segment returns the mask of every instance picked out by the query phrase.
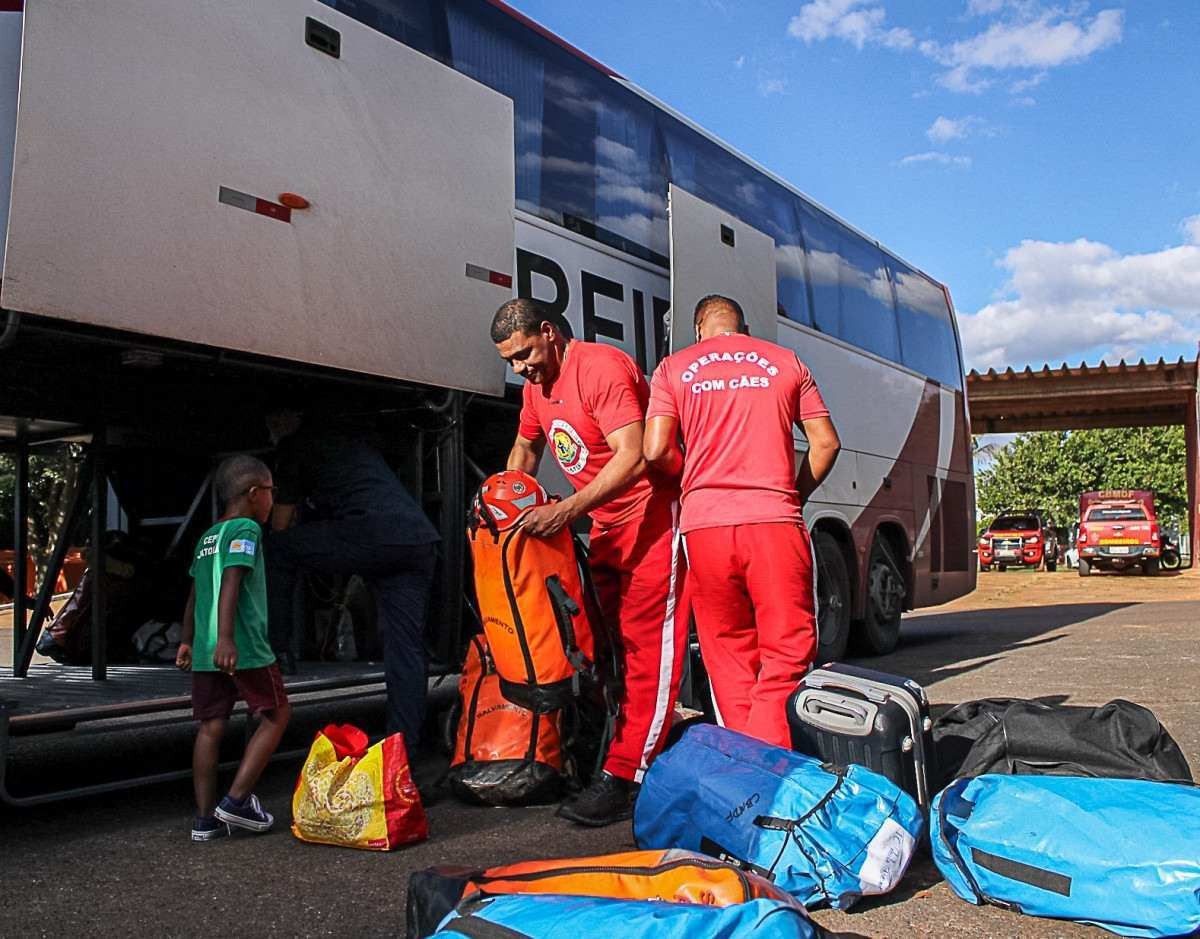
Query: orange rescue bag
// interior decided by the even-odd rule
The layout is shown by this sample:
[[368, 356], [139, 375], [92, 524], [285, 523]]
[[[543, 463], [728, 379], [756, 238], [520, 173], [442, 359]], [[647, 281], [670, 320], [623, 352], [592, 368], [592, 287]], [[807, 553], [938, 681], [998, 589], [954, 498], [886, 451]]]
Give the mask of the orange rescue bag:
[[[508, 501], [505, 510], [491, 506], [497, 479], [520, 474], [504, 473], [491, 476], [477, 495], [468, 534], [472, 554], [478, 610], [505, 697], [533, 711], [545, 713], [565, 707], [580, 694], [581, 680], [595, 678], [596, 645], [592, 614], [574, 536], [568, 528], [549, 538], [532, 537], [514, 523], [519, 518]], [[533, 487], [538, 483], [530, 477], [525, 477]]]
[[761, 876], [695, 852], [675, 849], [626, 852], [592, 857], [524, 862], [480, 870], [445, 865], [411, 873], [407, 893], [407, 936], [411, 939], [429, 935], [460, 901], [471, 895], [548, 894], [605, 897], [630, 900], [657, 900], [725, 907], [757, 899], [770, 899], [802, 910], [800, 903]]
[[519, 805], [553, 801], [559, 796], [564, 778], [564, 757], [562, 747], [562, 715], [560, 711], [543, 714], [536, 713], [504, 698], [484, 636], [471, 638], [459, 685], [461, 708], [453, 757], [447, 779], [450, 789], [463, 800], [494, 805]]

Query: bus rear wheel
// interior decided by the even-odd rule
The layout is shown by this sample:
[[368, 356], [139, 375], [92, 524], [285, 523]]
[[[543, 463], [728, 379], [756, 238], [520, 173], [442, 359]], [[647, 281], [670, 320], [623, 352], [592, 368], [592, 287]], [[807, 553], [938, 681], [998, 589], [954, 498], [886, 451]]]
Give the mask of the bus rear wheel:
[[849, 572], [840, 546], [834, 537], [827, 532], [817, 531], [813, 537], [816, 578], [818, 642], [816, 665], [838, 660], [845, 654], [850, 632], [851, 594]]
[[863, 619], [855, 624], [855, 644], [868, 654], [881, 655], [891, 652], [898, 643], [906, 587], [902, 576], [888, 550], [877, 537], [872, 546], [868, 564], [866, 609]]

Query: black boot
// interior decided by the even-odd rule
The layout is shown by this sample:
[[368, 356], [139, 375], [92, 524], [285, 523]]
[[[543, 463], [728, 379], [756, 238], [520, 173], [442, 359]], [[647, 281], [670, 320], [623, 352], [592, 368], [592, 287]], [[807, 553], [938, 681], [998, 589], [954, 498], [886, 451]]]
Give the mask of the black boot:
[[588, 827], [601, 827], [631, 818], [634, 784], [606, 772], [600, 772], [585, 790], [572, 800], [563, 804], [557, 812], [558, 816]]

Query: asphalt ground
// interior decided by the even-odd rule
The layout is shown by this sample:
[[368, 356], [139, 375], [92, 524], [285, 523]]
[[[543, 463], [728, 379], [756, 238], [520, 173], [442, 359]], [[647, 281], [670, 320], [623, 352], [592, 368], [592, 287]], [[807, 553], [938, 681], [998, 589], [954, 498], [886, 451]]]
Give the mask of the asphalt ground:
[[[411, 871], [435, 864], [489, 865], [528, 859], [603, 853], [634, 848], [628, 824], [591, 831], [555, 819], [552, 808], [490, 809], [442, 801], [428, 807], [431, 838], [389, 855], [302, 844], [288, 834], [289, 802], [299, 763], [274, 764], [257, 789], [267, 807], [280, 817], [275, 831], [265, 836], [238, 835], [202, 845], [189, 842], [190, 786], [185, 781], [29, 809], [0, 809], [0, 936], [79, 936], [105, 934], [172, 936], [394, 936], [404, 929], [405, 884]], [[901, 648], [886, 660], [859, 659], [864, 664], [912, 676], [924, 684], [936, 709], [978, 697], [1059, 695], [1069, 703], [1097, 704], [1120, 696], [1152, 707], [1200, 770], [1196, 625], [1200, 611], [1200, 572], [1155, 577], [1009, 573], [983, 575], [973, 596], [906, 618]], [[952, 895], [928, 859], [918, 858], [897, 890], [845, 914], [819, 910], [813, 918], [842, 934], [887, 937], [1076, 937], [1109, 935], [1101, 930], [970, 906]], [[116, 735], [19, 740], [13, 771], [13, 788], [83, 783], [126, 766], [186, 765], [191, 729], [181, 725]], [[340, 705], [336, 713], [300, 713], [291, 741], [300, 744], [320, 725], [336, 718], [379, 731], [380, 704], [370, 701]], [[425, 774], [438, 768], [425, 758], [419, 767]]]

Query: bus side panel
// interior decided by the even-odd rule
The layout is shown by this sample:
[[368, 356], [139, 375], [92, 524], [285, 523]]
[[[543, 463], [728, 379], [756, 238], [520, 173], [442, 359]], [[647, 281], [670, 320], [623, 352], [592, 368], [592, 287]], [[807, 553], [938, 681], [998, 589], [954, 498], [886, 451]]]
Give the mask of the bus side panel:
[[[18, 92], [20, 73], [22, 12], [0, 12], [0, 236], [7, 231], [12, 178], [13, 150], [16, 127]], [[4, 238], [0, 237], [0, 279], [4, 272], [5, 245]]]
[[[4, 306], [24, 312], [425, 384], [496, 394], [503, 391], [503, 367], [487, 335], [490, 313], [510, 295], [512, 273], [514, 172], [512, 100], [314, 0], [195, 0], [185, 3], [132, 0], [39, 0], [26, 13]], [[310, 204], [288, 209], [293, 193]]]

